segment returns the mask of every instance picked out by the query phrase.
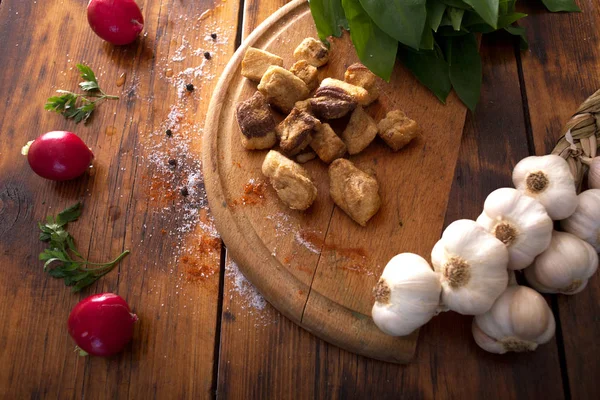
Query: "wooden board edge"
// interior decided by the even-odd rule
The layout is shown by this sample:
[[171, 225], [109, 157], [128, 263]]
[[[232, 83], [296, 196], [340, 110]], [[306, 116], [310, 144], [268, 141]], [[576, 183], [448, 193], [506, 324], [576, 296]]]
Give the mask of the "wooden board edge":
[[[298, 280], [270, 254], [264, 245], [257, 247], [261, 241], [257, 234], [253, 232], [253, 237], [243, 235], [241, 231], [224, 228], [238, 225], [233, 214], [227, 205], [220, 181], [218, 151], [218, 130], [222, 105], [227, 94], [226, 90], [246, 51], [261, 35], [285, 15], [305, 4], [307, 0], [294, 0], [278, 10], [253, 31], [237, 50], [220, 77], [210, 102], [207, 114], [203, 138], [202, 167], [209, 206], [217, 228], [234, 261], [238, 264], [241, 271], [256, 287], [261, 294], [282, 314], [300, 326], [324, 340], [354, 353], [394, 363], [405, 363], [412, 359], [416, 350], [417, 332], [404, 338], [394, 338], [383, 334], [377, 329], [370, 316], [351, 311], [315, 292], [308, 296], [310, 288]], [[264, 261], [264, 267], [259, 271], [264, 277], [273, 273], [283, 273], [284, 278], [277, 285], [269, 286], [263, 284], [258, 272], [246, 267], [250, 262], [250, 254], [258, 254]], [[395, 357], [389, 354], [389, 340], [398, 342], [397, 346], [406, 346], [406, 350], [411, 353], [409, 357]], [[334, 325], [323, 318], [329, 313], [335, 313], [340, 316]], [[304, 312], [310, 299], [311, 304], [306, 322], [302, 321]], [[299, 295], [304, 305], [300, 310], [298, 306]]]

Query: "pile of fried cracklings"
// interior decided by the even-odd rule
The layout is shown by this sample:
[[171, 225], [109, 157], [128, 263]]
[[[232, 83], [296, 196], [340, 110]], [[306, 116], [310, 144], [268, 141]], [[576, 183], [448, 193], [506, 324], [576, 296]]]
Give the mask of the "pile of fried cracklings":
[[[260, 150], [272, 148], [278, 144], [278, 149], [269, 151], [264, 160], [262, 167], [263, 174], [268, 177], [280, 200], [292, 209], [304, 210], [311, 206], [317, 196], [317, 189], [307, 170], [299, 164], [318, 157], [329, 166], [330, 194], [335, 204], [343, 210], [357, 223], [363, 226], [380, 209], [379, 185], [374, 177], [357, 168], [351, 161], [342, 158], [345, 154], [354, 155], [364, 150], [374, 139], [377, 134], [395, 151], [400, 150], [419, 134], [419, 126], [398, 109], [390, 112], [378, 124], [362, 109], [378, 99], [377, 77], [361, 64], [352, 64], [345, 73], [344, 81], [328, 78], [319, 83], [317, 69], [329, 61], [329, 51], [318, 39], [306, 38], [294, 51], [295, 64], [288, 70], [283, 67], [283, 59], [271, 53], [255, 48], [248, 49], [242, 62], [242, 75], [251, 81], [258, 82], [258, 90], [251, 98], [237, 104], [236, 115], [241, 134], [241, 143], [247, 150]], [[339, 136], [326, 121], [341, 118], [350, 113], [350, 118], [345, 128]], [[270, 106], [288, 116], [277, 125]]]

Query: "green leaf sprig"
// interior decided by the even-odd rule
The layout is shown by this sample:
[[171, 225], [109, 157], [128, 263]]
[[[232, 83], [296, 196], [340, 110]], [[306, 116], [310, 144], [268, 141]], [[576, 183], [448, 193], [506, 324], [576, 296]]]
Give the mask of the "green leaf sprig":
[[[528, 15], [514, 11], [517, 0], [309, 0], [311, 12], [321, 40], [326, 41], [329, 36], [341, 36], [342, 29], [349, 29], [352, 41], [362, 63], [383, 79], [389, 80], [397, 57], [414, 75], [419, 81], [433, 92], [443, 104], [453, 87], [467, 108], [474, 110], [479, 100], [482, 80], [482, 68], [476, 35], [502, 30], [519, 38], [520, 49], [528, 49], [525, 29], [515, 24]], [[551, 12], [561, 11], [574, 12], [581, 11], [574, 0], [541, 0]]]
[[[39, 256], [39, 260], [44, 261], [44, 268], [53, 278], [64, 279], [65, 286], [71, 286], [73, 292], [77, 292], [90, 285], [109, 272], [128, 254], [129, 250], [125, 251], [112, 261], [105, 263], [96, 263], [85, 260], [75, 246], [74, 239], [66, 230], [67, 223], [77, 220], [81, 214], [83, 204], [79, 202], [59, 213], [56, 217], [48, 216], [45, 223], [39, 223], [40, 234], [39, 239], [48, 243], [48, 247]], [[85, 266], [94, 266], [89, 269]]]
[[44, 108], [47, 110], [59, 113], [68, 119], [72, 119], [76, 123], [82, 122], [86, 123], [94, 111], [101, 102], [105, 100], [118, 100], [119, 96], [107, 95], [100, 87], [94, 72], [90, 67], [82, 64], [77, 64], [76, 66], [80, 72], [83, 81], [79, 83], [79, 86], [86, 94], [80, 94], [64, 90], [56, 90], [61, 95], [48, 98]]

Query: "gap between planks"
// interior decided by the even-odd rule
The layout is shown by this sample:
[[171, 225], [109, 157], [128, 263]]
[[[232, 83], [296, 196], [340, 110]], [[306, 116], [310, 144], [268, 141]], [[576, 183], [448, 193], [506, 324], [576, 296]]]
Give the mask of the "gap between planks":
[[[218, 389], [221, 349], [222, 325], [224, 298], [225, 280], [226, 269], [227, 248], [221, 239], [221, 249], [219, 271], [220, 271], [219, 278], [218, 296], [216, 322], [214, 350], [213, 355], [213, 372], [211, 390], [213, 398], [218, 398]], [[236, 33], [234, 45], [234, 53], [240, 46], [243, 39], [243, 31], [245, 23], [245, 0], [240, 0], [239, 3], [237, 23]]]

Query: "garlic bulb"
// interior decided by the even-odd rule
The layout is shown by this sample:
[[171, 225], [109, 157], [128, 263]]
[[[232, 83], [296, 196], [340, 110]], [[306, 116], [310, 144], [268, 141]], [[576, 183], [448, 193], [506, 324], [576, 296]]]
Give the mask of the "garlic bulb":
[[525, 277], [532, 287], [543, 293], [551, 293], [574, 294], [583, 290], [587, 284], [588, 280], [596, 271], [598, 267], [598, 255], [593, 247], [588, 243], [569, 233], [554, 231], [552, 235], [552, 240], [548, 249], [538, 256], [532, 265], [525, 269]]
[[590, 163], [589, 167], [588, 176], [588, 185], [590, 189], [600, 189], [600, 156], [593, 158]]
[[572, 214], [577, 206], [577, 197], [574, 179], [570, 171], [567, 161], [561, 157], [556, 155], [548, 155], [544, 156], [531, 156], [523, 159], [515, 166], [512, 177], [515, 187], [526, 195], [534, 198], [540, 202], [545, 208], [550, 217], [554, 220], [559, 220], [564, 219]]
[[512, 270], [520, 270], [530, 265], [536, 256], [547, 248], [551, 239], [553, 224], [544, 207], [536, 200], [522, 194], [513, 188], [501, 188], [491, 193], [485, 201], [483, 213], [478, 217], [477, 222], [506, 245], [509, 253], [509, 259], [508, 268]]
[[507, 266], [509, 257], [506, 246], [473, 220], [458, 220], [449, 225], [443, 233], [442, 237], [435, 245], [432, 252], [432, 262], [435, 270], [440, 273], [442, 288], [442, 303], [451, 310], [467, 315], [475, 315], [484, 313], [491, 307], [498, 296], [506, 289], [508, 280]]
[[591, 189], [581, 193], [578, 197], [579, 201], [578, 206], [574, 213], [567, 219], [561, 221], [561, 225], [564, 230], [584, 240], [590, 244], [595, 248], [596, 252], [600, 252], [600, 189]]
[[375, 303], [372, 309], [372, 316], [375, 323], [384, 333], [394, 336], [406, 336], [429, 321], [436, 313], [439, 302], [441, 287], [439, 277], [431, 268], [426, 260], [416, 254], [404, 253], [395, 256], [387, 264], [377, 285], [374, 290]]
[[473, 321], [472, 330], [473, 336], [477, 344], [483, 349], [489, 352], [500, 354], [512, 351], [517, 352], [535, 350], [539, 345], [548, 342], [555, 334], [555, 319], [544, 298], [537, 292], [527, 287], [521, 286], [509, 286], [505, 292], [498, 298], [491, 309], [484, 314], [476, 316]]

